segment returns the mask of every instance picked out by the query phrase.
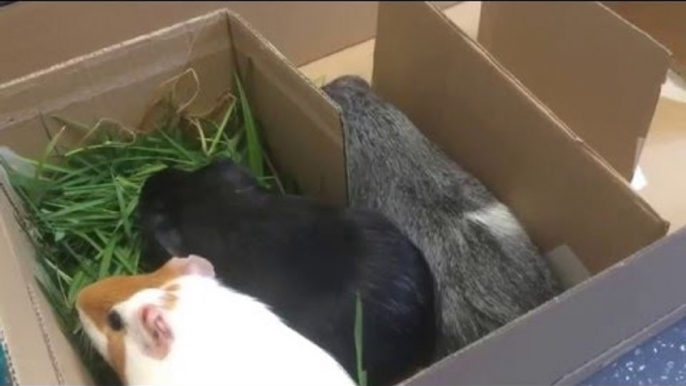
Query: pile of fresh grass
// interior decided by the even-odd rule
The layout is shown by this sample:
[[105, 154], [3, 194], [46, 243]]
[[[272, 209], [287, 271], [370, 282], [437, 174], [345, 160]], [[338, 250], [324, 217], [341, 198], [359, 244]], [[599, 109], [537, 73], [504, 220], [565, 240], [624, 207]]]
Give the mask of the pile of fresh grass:
[[[64, 126], [51, 140], [42, 159], [19, 159], [34, 171], [29, 174], [12, 166], [3, 158], [3, 163], [11, 184], [21, 200], [24, 210], [19, 219], [35, 246], [38, 264], [37, 279], [66, 332], [82, 355], [92, 374], [100, 384], [113, 381], [112, 374], [107, 372], [103, 362], [93, 351], [81, 329], [74, 306], [77, 293], [88, 284], [113, 275], [136, 274], [147, 270], [141, 260], [140, 241], [135, 218], [139, 192], [144, 182], [151, 175], [169, 167], [192, 171], [218, 159], [228, 158], [248, 167], [255, 177], [267, 187], [283, 192], [284, 188], [267, 157], [259, 138], [259, 131], [239, 79], [236, 79], [237, 96], [228, 95], [208, 114], [194, 116], [185, 111], [198, 92], [185, 102], [176, 104], [177, 84], [184, 76], [198, 81], [193, 70], [174, 80], [171, 90], [149, 112], [148, 117], [154, 117], [150, 128], [133, 130], [117, 126], [119, 133], [109, 130], [103, 119], [91, 127], [57, 118]], [[82, 145], [62, 150], [59, 141], [66, 130], [82, 130], [86, 132]]]

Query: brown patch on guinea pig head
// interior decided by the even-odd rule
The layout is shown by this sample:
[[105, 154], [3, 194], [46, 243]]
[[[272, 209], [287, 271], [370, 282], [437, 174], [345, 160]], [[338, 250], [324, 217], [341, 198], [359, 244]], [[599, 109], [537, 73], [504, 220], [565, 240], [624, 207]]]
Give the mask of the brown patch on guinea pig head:
[[98, 281], [86, 287], [79, 292], [76, 302], [76, 307], [84, 330], [95, 347], [117, 373], [122, 380], [126, 382], [126, 356], [125, 337], [127, 333], [127, 328], [125, 319], [114, 307], [126, 301], [138, 292], [148, 289], [159, 289], [163, 291], [160, 300], [160, 306], [166, 310], [173, 310], [179, 297], [175, 294], [181, 287], [170, 282], [184, 275], [197, 274], [208, 276], [214, 276], [213, 266], [206, 260], [196, 256], [191, 256], [187, 258], [172, 258], [166, 264], [156, 271], [146, 274], [127, 276], [115, 276]]

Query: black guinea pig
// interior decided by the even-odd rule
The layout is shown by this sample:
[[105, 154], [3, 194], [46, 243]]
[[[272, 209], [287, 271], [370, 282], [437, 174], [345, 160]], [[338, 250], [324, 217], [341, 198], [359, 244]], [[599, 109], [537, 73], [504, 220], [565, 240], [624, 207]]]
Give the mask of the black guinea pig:
[[[229, 160], [220, 160], [191, 173], [169, 168], [148, 177], [142, 189], [137, 210], [143, 246], [143, 261], [153, 269], [159, 268], [173, 256], [202, 255], [214, 265], [218, 279], [227, 285], [265, 303], [288, 325], [331, 354], [353, 378], [357, 379], [354, 331], [357, 293], [362, 303], [363, 315], [363, 363], [370, 385], [387, 385], [400, 381], [430, 363], [433, 358], [436, 332], [435, 285], [432, 274], [421, 252], [385, 217], [373, 211], [351, 209], [327, 205], [307, 197], [275, 194], [264, 191], [249, 171]], [[263, 342], [265, 350], [269, 350], [269, 342]]]

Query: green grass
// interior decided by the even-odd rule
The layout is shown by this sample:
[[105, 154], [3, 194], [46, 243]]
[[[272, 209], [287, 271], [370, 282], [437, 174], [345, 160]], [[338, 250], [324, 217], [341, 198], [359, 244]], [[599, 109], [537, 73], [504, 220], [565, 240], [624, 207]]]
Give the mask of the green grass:
[[356, 356], [357, 380], [358, 386], [367, 386], [367, 373], [363, 365], [363, 314], [361, 297], [357, 293], [356, 298], [356, 304], [355, 321], [354, 330], [355, 344]]
[[[107, 130], [117, 126], [100, 121], [92, 126], [55, 117], [64, 127], [49, 141], [43, 157], [36, 159], [20, 159], [34, 166], [36, 172], [28, 175], [12, 168], [6, 160], [2, 161], [12, 185], [23, 203], [25, 211], [18, 219], [34, 244], [38, 263], [36, 277], [63, 328], [82, 355], [87, 366], [99, 384], [114, 383], [113, 375], [98, 355], [94, 355], [87, 339], [81, 330], [74, 305], [78, 292], [87, 285], [108, 276], [123, 274], [135, 274], [146, 270], [140, 255], [141, 242], [135, 222], [137, 200], [143, 183], [152, 174], [169, 167], [194, 170], [224, 157], [247, 166], [263, 185], [275, 191], [283, 192], [284, 183], [279, 179], [263, 149], [256, 121], [240, 81], [236, 78], [237, 95], [226, 97], [214, 111], [216, 117], [191, 115], [183, 108], [190, 105], [197, 92], [187, 101], [175, 103], [177, 96], [175, 84], [167, 96], [156, 104], [150, 115], [156, 118], [148, 131], [119, 128], [118, 133]], [[88, 141], [68, 149], [59, 145], [61, 137], [68, 130], [83, 131]]]

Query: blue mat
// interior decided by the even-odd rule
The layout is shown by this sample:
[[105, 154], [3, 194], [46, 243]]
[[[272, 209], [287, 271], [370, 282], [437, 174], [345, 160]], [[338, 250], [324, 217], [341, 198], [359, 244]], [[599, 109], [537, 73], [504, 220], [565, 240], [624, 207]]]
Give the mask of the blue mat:
[[667, 328], [657, 335], [619, 358], [614, 362], [597, 372], [581, 384], [585, 386], [602, 385], [608, 386], [619, 385], [686, 385], [686, 317]]
[[2, 345], [2, 342], [0, 342], [0, 385], [11, 385], [8, 368], [7, 365], [7, 359], [6, 361], [4, 350], [1, 349]]

